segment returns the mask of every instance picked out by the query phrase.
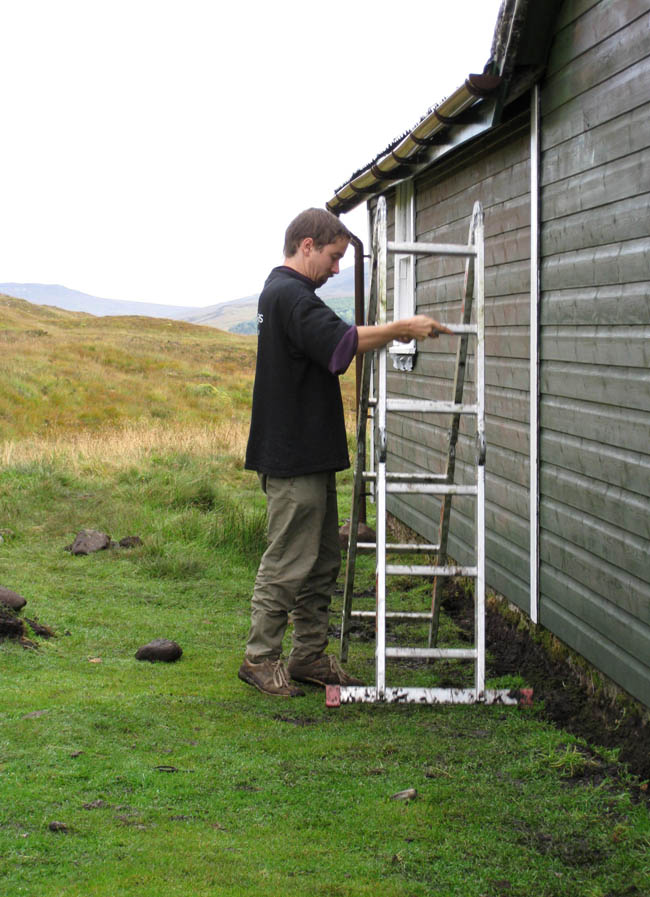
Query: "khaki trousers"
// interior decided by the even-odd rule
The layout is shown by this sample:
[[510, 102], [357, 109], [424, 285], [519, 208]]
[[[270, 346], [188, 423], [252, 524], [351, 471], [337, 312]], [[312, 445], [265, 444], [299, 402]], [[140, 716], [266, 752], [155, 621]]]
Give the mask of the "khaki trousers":
[[291, 613], [294, 629], [290, 660], [304, 662], [320, 656], [327, 646], [328, 610], [341, 562], [341, 556], [338, 534], [338, 514], [335, 475], [332, 471], [291, 478], [259, 477], [267, 498], [268, 544], [257, 573], [252, 600], [251, 626], [245, 654], [251, 660], [277, 659], [281, 656], [283, 636]]

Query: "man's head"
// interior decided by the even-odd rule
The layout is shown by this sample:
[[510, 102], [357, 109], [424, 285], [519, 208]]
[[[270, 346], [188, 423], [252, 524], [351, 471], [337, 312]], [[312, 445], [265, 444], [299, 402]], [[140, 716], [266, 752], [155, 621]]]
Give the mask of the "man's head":
[[338, 272], [338, 263], [346, 251], [351, 235], [347, 228], [332, 214], [324, 209], [310, 208], [299, 214], [290, 224], [286, 231], [284, 250], [286, 264], [313, 280], [319, 286], [323, 285], [327, 279]]

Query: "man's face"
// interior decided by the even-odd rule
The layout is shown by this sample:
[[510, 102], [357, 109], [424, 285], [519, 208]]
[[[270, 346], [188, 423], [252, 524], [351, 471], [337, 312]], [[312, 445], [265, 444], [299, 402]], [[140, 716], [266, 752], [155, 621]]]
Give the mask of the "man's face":
[[317, 249], [312, 245], [306, 258], [307, 276], [319, 286], [325, 284], [328, 279], [339, 272], [339, 263], [347, 249], [349, 242], [346, 238], [340, 237], [334, 242], [326, 245], [321, 249]]

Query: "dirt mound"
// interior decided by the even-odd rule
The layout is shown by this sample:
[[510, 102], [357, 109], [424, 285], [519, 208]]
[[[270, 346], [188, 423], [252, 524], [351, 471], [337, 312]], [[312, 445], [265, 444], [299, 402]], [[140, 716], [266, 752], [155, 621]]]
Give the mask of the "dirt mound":
[[[640, 710], [634, 707], [632, 702], [618, 702], [591, 691], [566, 659], [554, 656], [513, 618], [488, 604], [486, 611], [486, 641], [487, 651], [486, 674], [488, 678], [512, 674], [521, 675], [527, 685], [534, 689], [534, 702], [542, 705], [542, 716], [565, 731], [582, 738], [592, 745], [619, 750], [619, 758], [642, 782], [650, 779], [650, 725], [644, 723]], [[442, 605], [445, 611], [468, 637], [473, 640], [473, 599], [458, 587], [452, 587], [443, 598]]]

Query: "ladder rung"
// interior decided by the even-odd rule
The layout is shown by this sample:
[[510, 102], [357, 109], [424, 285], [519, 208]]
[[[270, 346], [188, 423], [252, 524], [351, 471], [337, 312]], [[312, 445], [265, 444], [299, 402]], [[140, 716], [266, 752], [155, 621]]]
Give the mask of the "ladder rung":
[[447, 576], [452, 577], [459, 576], [476, 577], [478, 572], [477, 566], [439, 566], [417, 565], [386, 565], [386, 575], [411, 575], [434, 576]]
[[400, 254], [413, 254], [467, 257], [474, 257], [478, 254], [475, 245], [463, 244], [451, 244], [419, 242], [399, 242], [387, 241], [387, 251]]
[[386, 657], [399, 658], [399, 657], [408, 658], [457, 659], [475, 659], [478, 655], [477, 649], [455, 649], [433, 648], [386, 648]]
[[[436, 552], [440, 550], [440, 544], [412, 543], [387, 543], [385, 547], [386, 551], [404, 552], [427, 553]], [[366, 550], [376, 550], [376, 542], [362, 542], [357, 544], [357, 549]]]
[[[389, 482], [415, 482], [430, 483], [439, 482], [441, 483], [446, 482], [447, 478], [446, 474], [421, 473], [413, 473], [403, 472], [399, 473], [393, 472], [386, 472], [386, 480]], [[364, 471], [362, 475], [365, 480], [370, 481], [376, 481], [377, 475], [375, 471]]]
[[434, 413], [467, 414], [478, 414], [478, 405], [474, 404], [461, 404], [448, 401], [441, 401], [414, 399], [393, 398], [387, 398], [386, 403], [386, 411], [392, 411]]
[[424, 484], [394, 483], [386, 483], [386, 491], [389, 493], [405, 493], [453, 495], [477, 495], [477, 485], [448, 484]]
[[[404, 619], [431, 620], [432, 616], [430, 612], [386, 612], [384, 616], [388, 619]], [[376, 619], [376, 611], [352, 611], [350, 615], [354, 618], [367, 618]]]

